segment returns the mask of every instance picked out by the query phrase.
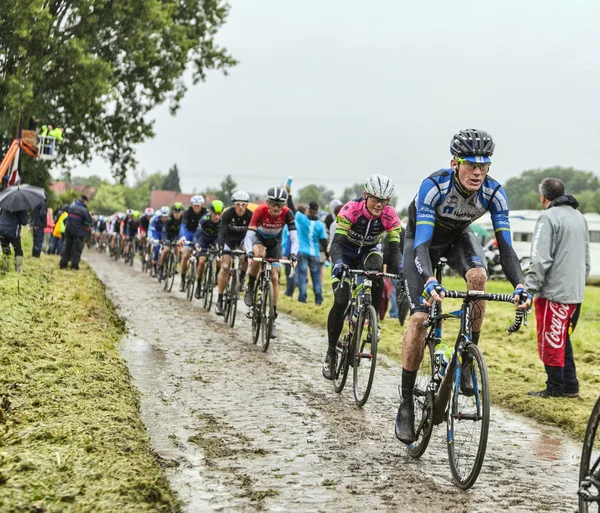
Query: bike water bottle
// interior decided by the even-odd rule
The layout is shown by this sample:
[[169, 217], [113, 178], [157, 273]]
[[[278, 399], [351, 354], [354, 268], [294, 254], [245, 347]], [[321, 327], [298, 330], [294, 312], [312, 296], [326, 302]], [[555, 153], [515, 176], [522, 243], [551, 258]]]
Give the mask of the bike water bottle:
[[452, 348], [449, 348], [445, 343], [440, 343], [435, 346], [434, 361], [438, 370], [440, 376], [443, 377], [445, 373], [449, 360], [448, 351], [452, 352]]

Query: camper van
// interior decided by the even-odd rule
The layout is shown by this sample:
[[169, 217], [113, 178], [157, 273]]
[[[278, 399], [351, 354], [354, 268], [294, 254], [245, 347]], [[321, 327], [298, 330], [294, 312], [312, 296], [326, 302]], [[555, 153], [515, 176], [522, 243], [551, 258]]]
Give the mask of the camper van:
[[[538, 218], [542, 211], [540, 210], [516, 210], [509, 213], [513, 247], [521, 263], [521, 267], [525, 269], [529, 263], [534, 229]], [[590, 239], [590, 259], [591, 265], [590, 278], [596, 279], [600, 279], [600, 214], [596, 213], [586, 213], [584, 215], [588, 224]], [[487, 213], [473, 223], [486, 229], [491, 234], [493, 234], [493, 229], [489, 213]]]

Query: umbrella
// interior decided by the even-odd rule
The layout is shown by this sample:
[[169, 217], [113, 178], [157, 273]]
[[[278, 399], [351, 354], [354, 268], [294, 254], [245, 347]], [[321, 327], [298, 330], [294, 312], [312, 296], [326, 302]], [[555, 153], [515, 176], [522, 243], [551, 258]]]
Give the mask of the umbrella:
[[14, 212], [24, 210], [30, 210], [45, 200], [45, 194], [44, 189], [26, 184], [18, 186], [10, 186], [7, 189], [0, 193], [0, 208], [5, 209], [9, 212]]

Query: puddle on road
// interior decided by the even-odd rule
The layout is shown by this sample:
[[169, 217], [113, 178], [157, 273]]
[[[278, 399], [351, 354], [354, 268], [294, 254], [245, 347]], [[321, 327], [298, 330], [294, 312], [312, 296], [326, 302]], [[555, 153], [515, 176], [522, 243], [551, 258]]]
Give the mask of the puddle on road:
[[[400, 371], [397, 364], [389, 361], [379, 367], [369, 403], [360, 411], [353, 404], [350, 386], [338, 397], [321, 377], [320, 362], [326, 344], [323, 332], [283, 316], [278, 321], [280, 336], [264, 355], [250, 341], [249, 324], [241, 307], [235, 330], [230, 330], [212, 313], [201, 312], [197, 301], [190, 305], [178, 292], [165, 293], [156, 282], [133, 270], [91, 253], [87, 259], [106, 283], [109, 294], [130, 326], [131, 334], [123, 338], [120, 349], [141, 395], [142, 417], [165, 473], [190, 512], [219, 511], [409, 511], [491, 512], [574, 511], [579, 449], [557, 431], [493, 408], [487, 455], [477, 485], [466, 493], [453, 486], [447, 459], [445, 426], [436, 427], [427, 453], [418, 461], [411, 460], [393, 435], [393, 423], [398, 401], [397, 384]], [[150, 304], [150, 311], [136, 307]]]

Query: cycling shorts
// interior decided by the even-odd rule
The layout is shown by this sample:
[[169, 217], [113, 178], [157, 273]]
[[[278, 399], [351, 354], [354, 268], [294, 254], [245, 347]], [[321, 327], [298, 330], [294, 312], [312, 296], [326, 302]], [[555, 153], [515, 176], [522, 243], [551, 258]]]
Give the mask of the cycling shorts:
[[[342, 259], [343, 263], [352, 269], [358, 269], [378, 271], [382, 270], [383, 264], [383, 253], [381, 244], [376, 244], [378, 245], [364, 247], [357, 251], [356, 247], [350, 248], [342, 245]], [[334, 276], [332, 279], [332, 283], [336, 283], [340, 280]]]
[[[282, 258], [282, 246], [281, 241], [279, 237], [269, 238], [264, 238], [257, 232], [254, 239], [253, 244], [256, 245], [262, 245], [265, 249], [265, 258], [278, 260]], [[272, 263], [273, 267], [280, 267], [280, 263]]]
[[[470, 269], [481, 268], [487, 271], [485, 254], [481, 244], [471, 229], [467, 229], [461, 232], [453, 239], [442, 244], [430, 246], [429, 255], [434, 268], [441, 257], [447, 258], [449, 267], [463, 278]], [[414, 239], [406, 237], [404, 245], [403, 266], [404, 270], [405, 288], [410, 305], [410, 311], [411, 315], [416, 312], [429, 312], [429, 308], [424, 303], [423, 293], [424, 285], [415, 264]]]
[[200, 256], [206, 256], [208, 248], [216, 248], [217, 244], [218, 234], [213, 235], [209, 235], [202, 233], [197, 239], [197, 243], [200, 248]]

